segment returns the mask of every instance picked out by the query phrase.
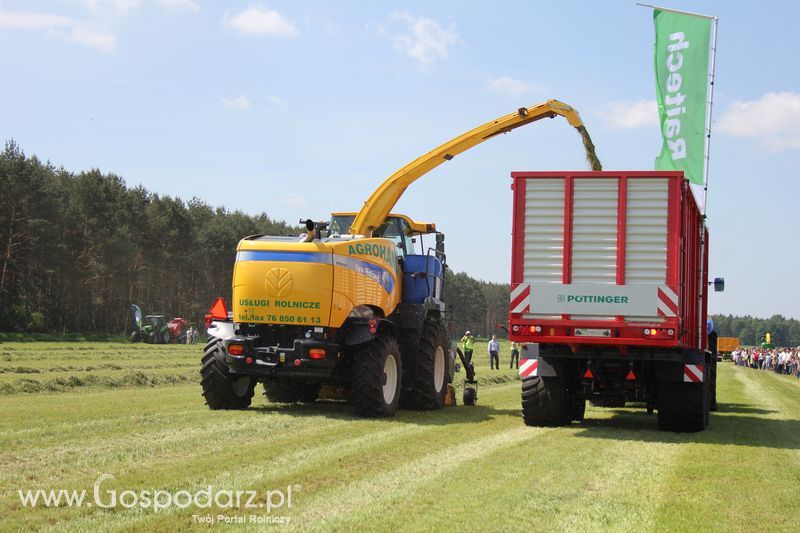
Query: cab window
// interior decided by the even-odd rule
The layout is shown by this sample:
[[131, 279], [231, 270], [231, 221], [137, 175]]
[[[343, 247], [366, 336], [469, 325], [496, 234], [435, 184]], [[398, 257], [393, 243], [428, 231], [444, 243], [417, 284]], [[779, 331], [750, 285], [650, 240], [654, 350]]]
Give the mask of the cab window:
[[411, 240], [411, 229], [407, 222], [401, 218], [389, 217], [384, 224], [373, 233], [374, 235], [389, 239], [393, 241], [397, 247], [398, 256], [403, 256], [414, 253], [413, 244]]
[[355, 216], [351, 215], [341, 215], [337, 216], [333, 216], [329, 225], [329, 234], [335, 234], [343, 235], [348, 233], [351, 226], [354, 221]]

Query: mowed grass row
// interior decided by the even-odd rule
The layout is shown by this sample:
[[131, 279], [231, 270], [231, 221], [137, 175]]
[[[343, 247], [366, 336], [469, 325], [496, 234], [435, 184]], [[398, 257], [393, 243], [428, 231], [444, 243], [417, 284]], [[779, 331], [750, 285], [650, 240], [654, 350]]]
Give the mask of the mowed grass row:
[[150, 344], [121, 342], [103, 343], [35, 342], [37, 343], [8, 342], [0, 344], [0, 369], [16, 366], [30, 366], [40, 368], [65, 365], [86, 365], [99, 363], [116, 362], [120, 364], [135, 364], [168, 360], [185, 362], [197, 359], [197, 354], [202, 351], [202, 344], [187, 345], [181, 344], [154, 345]]
[[[113, 388], [175, 384], [199, 382], [199, 367], [204, 344], [187, 345], [183, 344], [161, 345], [133, 344], [125, 342], [109, 343], [29, 342], [11, 342], [0, 344], [0, 394], [62, 392], [77, 388]], [[502, 371], [489, 370], [489, 362], [486, 342], [477, 342], [474, 361], [481, 377], [481, 383], [507, 382], [517, 374], [508, 370], [510, 352], [508, 342], [501, 343]]]
[[36, 343], [11, 342], [0, 344], [0, 394], [61, 392], [77, 388], [113, 388], [194, 382], [198, 379], [197, 370], [202, 349], [202, 345], [152, 345], [121, 342], [112, 343], [46, 342]]
[[[263, 505], [268, 491], [295, 487], [292, 507], [273, 510], [272, 515], [289, 517], [292, 530], [410, 529], [641, 530], [649, 529], [751, 531], [797, 531], [800, 517], [795, 511], [800, 494], [800, 384], [792, 378], [724, 365], [720, 368], [719, 411], [713, 415], [709, 430], [695, 435], [657, 432], [655, 418], [640, 410], [588, 408], [586, 422], [562, 428], [526, 428], [519, 414], [519, 384], [514, 382], [481, 387], [479, 405], [432, 412], [401, 411], [395, 419], [365, 420], [352, 417], [350, 405], [322, 401], [311, 405], [266, 404], [261, 398], [247, 411], [213, 412], [204, 407], [197, 385], [67, 392], [56, 395], [14, 395], [0, 398], [0, 485], [5, 489], [0, 507], [0, 529], [133, 530], [170, 531], [208, 527], [194, 522], [192, 515], [265, 516], [263, 509], [168, 509], [158, 513], [142, 509], [54, 508], [22, 508], [16, 488], [86, 489], [90, 494], [96, 477], [108, 473], [116, 478], [103, 483], [103, 490], [202, 490], [256, 490]], [[258, 530], [264, 525], [246, 524], [240, 528]]]

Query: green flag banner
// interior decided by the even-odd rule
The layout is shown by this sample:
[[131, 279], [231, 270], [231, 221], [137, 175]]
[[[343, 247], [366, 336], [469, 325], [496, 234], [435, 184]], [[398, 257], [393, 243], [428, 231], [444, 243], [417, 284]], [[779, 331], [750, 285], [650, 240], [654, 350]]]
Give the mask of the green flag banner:
[[655, 170], [682, 170], [692, 183], [704, 184], [703, 167], [705, 152], [705, 135], [708, 81], [709, 46], [711, 30], [711, 20], [706, 18], [654, 9], [655, 38], [655, 66], [657, 90], [657, 101], [663, 140], [661, 152], [655, 161]]

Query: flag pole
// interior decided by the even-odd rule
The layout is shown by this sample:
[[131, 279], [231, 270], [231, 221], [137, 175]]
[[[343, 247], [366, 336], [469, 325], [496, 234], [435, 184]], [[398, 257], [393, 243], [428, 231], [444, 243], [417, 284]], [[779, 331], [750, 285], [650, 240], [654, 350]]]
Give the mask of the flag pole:
[[715, 83], [715, 71], [718, 19], [717, 17], [712, 17], [713, 33], [711, 49], [711, 66], [710, 70], [708, 111], [707, 115], [706, 140], [703, 199], [702, 214], [705, 219], [706, 216], [707, 205], [708, 183], [710, 156], [711, 134], [711, 130], [713, 106], [713, 99]]

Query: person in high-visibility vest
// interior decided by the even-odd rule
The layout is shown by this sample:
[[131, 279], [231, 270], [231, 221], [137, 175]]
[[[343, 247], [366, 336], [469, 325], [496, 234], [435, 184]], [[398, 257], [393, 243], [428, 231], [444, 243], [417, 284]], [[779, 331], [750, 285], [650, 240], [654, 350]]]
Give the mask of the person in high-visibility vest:
[[468, 329], [465, 334], [460, 341], [463, 347], [464, 357], [467, 364], [471, 363], [475, 340], [470, 331]]
[[519, 366], [520, 343], [516, 342], [511, 342], [511, 357], [509, 369], [514, 368], [515, 363], [518, 370]]

